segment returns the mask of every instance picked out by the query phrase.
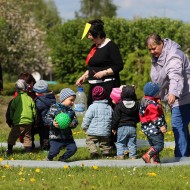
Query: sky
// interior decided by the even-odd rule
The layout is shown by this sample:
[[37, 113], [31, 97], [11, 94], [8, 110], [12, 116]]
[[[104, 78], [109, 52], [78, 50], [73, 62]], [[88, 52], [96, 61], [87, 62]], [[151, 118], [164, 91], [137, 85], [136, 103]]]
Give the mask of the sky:
[[[112, 0], [113, 3], [118, 7], [117, 12], [117, 17], [124, 18], [131, 20], [135, 17], [140, 17], [145, 18], [157, 16], [155, 17], [165, 17], [173, 19], [182, 20], [182, 21], [190, 23], [190, 10], [189, 12], [190, 4], [190, 0]], [[80, 4], [81, 0], [54, 0], [60, 15], [64, 20], [73, 19], [75, 18], [75, 11], [79, 11], [80, 7]]]

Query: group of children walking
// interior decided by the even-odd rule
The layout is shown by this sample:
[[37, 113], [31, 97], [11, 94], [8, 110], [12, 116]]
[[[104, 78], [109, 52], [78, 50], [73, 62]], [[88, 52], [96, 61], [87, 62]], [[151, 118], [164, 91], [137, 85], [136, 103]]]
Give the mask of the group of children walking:
[[[111, 133], [117, 136], [116, 149], [117, 152], [115, 158], [118, 159], [125, 159], [126, 154], [131, 159], [136, 159], [137, 155], [137, 131], [136, 133], [137, 124], [140, 120], [142, 130], [146, 136], [150, 145], [150, 149], [141, 158], [147, 163], [160, 163], [159, 152], [163, 150], [164, 146], [164, 134], [167, 130], [167, 126], [159, 97], [159, 87], [156, 83], [149, 82], [144, 87], [144, 96], [140, 103], [137, 99], [134, 86], [130, 85], [126, 85], [113, 89], [110, 95], [112, 101], [115, 105], [114, 109], [108, 104], [108, 100], [106, 100], [106, 90], [101, 86], [95, 86], [92, 91], [92, 96], [93, 102], [88, 108], [84, 116], [81, 126], [86, 133], [86, 142], [91, 158], [97, 158], [100, 156], [96, 144], [98, 143], [102, 156], [110, 156], [111, 152], [110, 139]], [[46, 160], [52, 161], [54, 157], [58, 155], [63, 146], [66, 150], [63, 155], [59, 157], [58, 161], [67, 161], [78, 150], [72, 134], [72, 129], [76, 128], [78, 124], [77, 118], [72, 108], [76, 97], [75, 92], [69, 88], [62, 89], [59, 95], [59, 100], [57, 103], [54, 93], [48, 89], [48, 84], [45, 80], [40, 80], [33, 84], [32, 88], [35, 93], [34, 99], [28, 95], [29, 91], [28, 90], [29, 84], [23, 79], [18, 79], [15, 85], [16, 87], [16, 95], [9, 104], [6, 115], [8, 124], [11, 128], [8, 138], [8, 148], [6, 152], [8, 154], [12, 154], [12, 150], [18, 138], [23, 138], [23, 144], [27, 153], [32, 151], [34, 142], [34, 128], [36, 128], [40, 137], [40, 144], [42, 149], [49, 152]], [[60, 128], [58, 120], [56, 120], [56, 116], [62, 112], [67, 114], [70, 117], [68, 126], [64, 129]]]

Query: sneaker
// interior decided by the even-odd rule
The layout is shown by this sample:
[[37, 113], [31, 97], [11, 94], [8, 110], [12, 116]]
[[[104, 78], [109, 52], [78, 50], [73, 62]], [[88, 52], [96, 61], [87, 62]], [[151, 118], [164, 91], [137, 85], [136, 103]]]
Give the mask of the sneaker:
[[97, 153], [90, 153], [91, 160], [92, 159], [94, 159], [99, 157], [99, 154]]
[[4, 150], [4, 154], [7, 156], [11, 155], [12, 154], [13, 154], [12, 150], [8, 150], [8, 148], [5, 152]]
[[120, 155], [113, 157], [118, 160], [124, 160], [125, 159], [124, 155]]
[[136, 157], [129, 157], [129, 160], [136, 160]]
[[62, 157], [59, 157], [58, 161], [65, 162], [67, 162], [67, 160], [61, 156]]
[[48, 161], [52, 161], [54, 160], [47, 157], [46, 158], [45, 160]]

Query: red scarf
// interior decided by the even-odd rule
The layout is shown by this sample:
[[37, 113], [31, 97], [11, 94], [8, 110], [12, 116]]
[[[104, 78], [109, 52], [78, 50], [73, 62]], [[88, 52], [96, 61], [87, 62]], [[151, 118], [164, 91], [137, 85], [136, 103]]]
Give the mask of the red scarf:
[[92, 58], [97, 49], [96, 45], [94, 48], [92, 48], [88, 55], [86, 59], [86, 65], [88, 65], [89, 60]]

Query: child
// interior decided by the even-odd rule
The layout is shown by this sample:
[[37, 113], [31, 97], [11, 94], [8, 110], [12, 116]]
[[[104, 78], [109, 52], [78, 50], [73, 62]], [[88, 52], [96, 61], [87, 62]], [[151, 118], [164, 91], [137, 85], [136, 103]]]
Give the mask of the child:
[[12, 101], [10, 105], [10, 120], [9, 124], [11, 128], [8, 139], [8, 150], [5, 152], [8, 154], [12, 154], [13, 145], [15, 145], [15, 143], [18, 137], [22, 134], [25, 148], [27, 153], [31, 152], [32, 148], [32, 140], [31, 131], [34, 120], [36, 114], [34, 101], [33, 101], [31, 97], [27, 95], [27, 86], [26, 82], [22, 79], [18, 79], [16, 83], [16, 89], [18, 93], [18, 94]]
[[136, 154], [137, 150], [136, 139], [137, 138], [136, 131], [136, 126], [139, 121], [139, 104], [136, 97], [135, 90], [134, 86], [128, 85], [122, 87], [121, 97], [122, 101], [115, 107], [112, 120], [112, 131], [115, 135], [117, 130], [117, 143], [116, 141], [117, 154], [116, 159], [124, 159], [124, 155], [126, 151], [127, 147], [128, 147], [129, 154], [129, 158], [132, 159], [136, 159]]
[[110, 97], [112, 99], [112, 103], [115, 105], [117, 105], [121, 100], [121, 94], [122, 90], [121, 89], [123, 88], [118, 88], [120, 87], [116, 88], [113, 88], [111, 92]]
[[99, 157], [99, 154], [95, 143], [99, 143], [99, 147], [101, 151], [103, 156], [109, 156], [110, 154], [110, 145], [111, 125], [112, 113], [113, 111], [111, 107], [108, 103], [108, 100], [104, 99], [106, 98], [106, 93], [104, 88], [100, 86], [97, 86], [92, 89], [92, 99], [94, 100], [92, 104], [91, 104], [86, 112], [81, 126], [83, 130], [87, 132], [86, 142], [91, 158], [95, 158]]
[[44, 123], [44, 119], [46, 114], [51, 106], [52, 105], [56, 103], [56, 99], [54, 93], [48, 90], [48, 84], [47, 82], [43, 80], [40, 80], [36, 82], [33, 87], [33, 90], [36, 94], [35, 104], [37, 112], [37, 117], [36, 122], [38, 131], [40, 138], [40, 144], [42, 149], [46, 151], [50, 150], [49, 149], [49, 126], [46, 126]]
[[[59, 100], [60, 98], [60, 102], [57, 102], [51, 106], [49, 111], [48, 112], [45, 117], [45, 124], [49, 126], [50, 126], [49, 138], [50, 142], [50, 148], [48, 156], [46, 160], [51, 161], [52, 161], [55, 156], [58, 155], [62, 147], [66, 147], [66, 152], [61, 156], [60, 156], [58, 160], [64, 162], [68, 159], [73, 155], [74, 155], [77, 150], [76, 144], [73, 137], [71, 129], [75, 129], [78, 124], [78, 122], [74, 112], [71, 107], [73, 106], [76, 96], [75, 92], [73, 91], [69, 88], [65, 88], [61, 90]], [[71, 119], [71, 123], [69, 127], [65, 129], [59, 129], [59, 126], [55, 119], [56, 115], [62, 112], [67, 113], [70, 117]]]
[[159, 94], [159, 88], [158, 84], [152, 82], [148, 82], [144, 87], [144, 92], [145, 96], [142, 99], [139, 112], [141, 125], [142, 130], [147, 137], [150, 145], [151, 146], [147, 153], [145, 153], [142, 157], [143, 160], [147, 163], [151, 163], [151, 158], [153, 158], [153, 163], [160, 163], [159, 152], [163, 151], [164, 145], [164, 137], [163, 133], [165, 133], [167, 129], [167, 126], [162, 108], [160, 103]]

